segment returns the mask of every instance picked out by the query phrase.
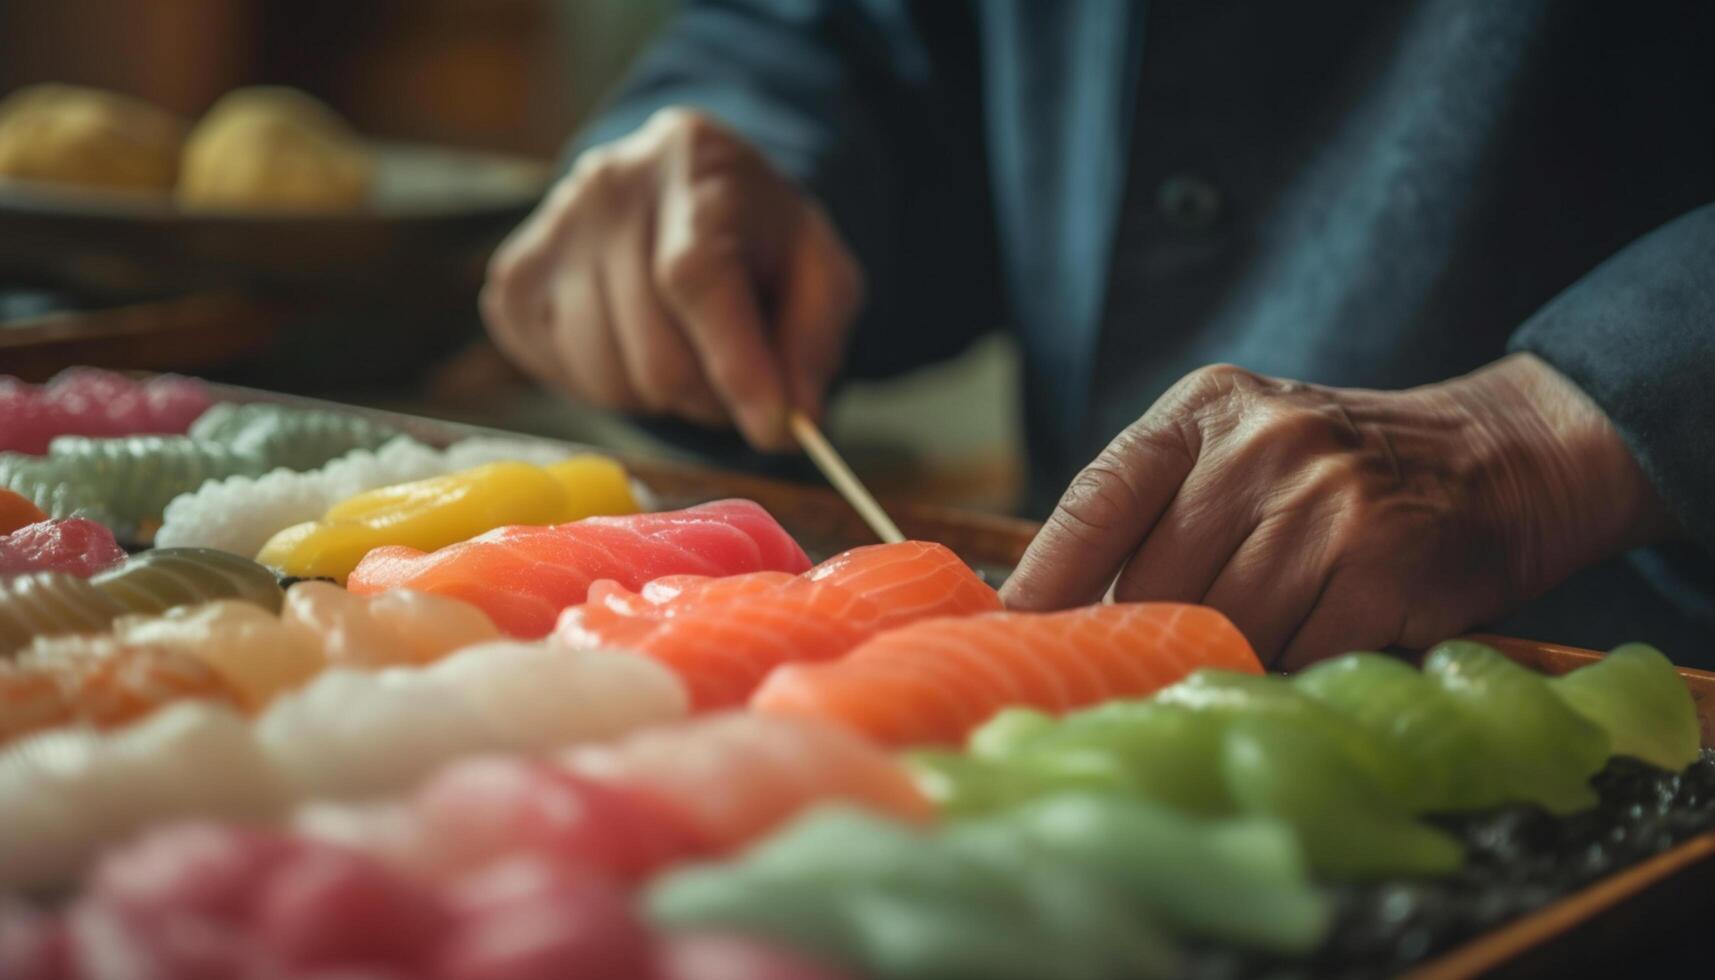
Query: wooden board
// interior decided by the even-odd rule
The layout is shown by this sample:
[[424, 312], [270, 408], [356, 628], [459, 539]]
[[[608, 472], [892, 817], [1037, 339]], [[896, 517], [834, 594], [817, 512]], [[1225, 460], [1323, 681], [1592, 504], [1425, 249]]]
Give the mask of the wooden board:
[[[1411, 980], [1454, 980], [1476, 976], [1551, 977], [1586, 975], [1591, 964], [1612, 959], [1616, 951], [1641, 951], [1655, 939], [1703, 935], [1715, 886], [1715, 833], [1710, 831], [1554, 902], [1542, 909], [1454, 948], [1410, 973]], [[826, 553], [874, 541], [862, 520], [832, 491], [660, 459], [626, 458], [634, 474], [670, 507], [730, 496], [745, 496], [764, 505], [811, 550]], [[1037, 526], [1029, 521], [884, 500], [906, 536], [941, 541], [997, 581], [1017, 563]], [[519, 434], [216, 384], [216, 396], [236, 401], [261, 401], [353, 411], [389, 423], [430, 444], [441, 445], [472, 435], [519, 438]], [[1473, 635], [1518, 662], [1548, 674], [1561, 674], [1599, 659], [1600, 653], [1579, 648], [1489, 635]], [[1715, 673], [1680, 668], [1697, 706], [1705, 747], [1715, 746]]]

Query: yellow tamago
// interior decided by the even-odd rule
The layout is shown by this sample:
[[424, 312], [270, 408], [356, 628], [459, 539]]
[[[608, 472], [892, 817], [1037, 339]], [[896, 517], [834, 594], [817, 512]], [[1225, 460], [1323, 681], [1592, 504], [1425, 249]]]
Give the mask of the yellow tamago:
[[587, 454], [545, 467], [518, 462], [497, 462], [446, 475], [367, 491], [335, 505], [319, 520], [288, 527], [266, 542], [256, 560], [291, 576], [330, 578], [342, 583], [370, 549], [397, 544], [428, 551], [465, 540], [500, 526], [557, 524], [593, 516], [635, 513], [639, 508], [624, 470], [614, 459]]

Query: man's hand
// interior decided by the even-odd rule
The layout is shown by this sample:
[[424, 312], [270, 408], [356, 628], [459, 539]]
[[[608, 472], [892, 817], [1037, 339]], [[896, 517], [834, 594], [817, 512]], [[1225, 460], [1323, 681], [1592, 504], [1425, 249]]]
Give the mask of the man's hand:
[[842, 357], [847, 330], [861, 300], [860, 270], [819, 206], [775, 171], [754, 148], [696, 113], [665, 109], [633, 135], [585, 153], [532, 216], [495, 254], [482, 297], [482, 312], [496, 344], [533, 376], [584, 401], [609, 408], [678, 415], [712, 425], [734, 419], [746, 437], [761, 449], [787, 445], [784, 418], [788, 406], [819, 414], [824, 392]]
[[1514, 355], [1454, 381], [1401, 392], [1334, 389], [1269, 379], [1227, 365], [1198, 370], [1176, 385], [1075, 479], [1003, 592], [1010, 607], [1049, 610], [1096, 601], [1112, 586], [1114, 599], [1206, 602], [1230, 615], [1267, 662], [1289, 667], [1354, 649], [1426, 646], [1471, 627], [1539, 594], [1586, 564], [1668, 534], [1672, 523], [1626, 447], [1600, 410], [1571, 383], [1533, 355]]

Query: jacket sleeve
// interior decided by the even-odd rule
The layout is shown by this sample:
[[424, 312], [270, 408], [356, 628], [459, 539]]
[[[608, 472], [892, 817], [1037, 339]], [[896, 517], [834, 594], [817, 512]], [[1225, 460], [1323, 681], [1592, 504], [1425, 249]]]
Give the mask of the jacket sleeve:
[[1512, 348], [1536, 353], [1566, 375], [1603, 408], [1678, 521], [1708, 555], [1715, 555], [1715, 340], [1715, 203], [1688, 213], [1628, 246], [1551, 301], [1514, 334]]
[[573, 144], [572, 153], [628, 134], [661, 107], [684, 106], [702, 110], [744, 136], [823, 203], [864, 269], [870, 292], [847, 358], [847, 376], [877, 377], [950, 356], [1000, 322], [999, 289], [984, 143], [976, 33], [967, 3], [890, 0], [688, 0], [643, 55], [617, 93]]

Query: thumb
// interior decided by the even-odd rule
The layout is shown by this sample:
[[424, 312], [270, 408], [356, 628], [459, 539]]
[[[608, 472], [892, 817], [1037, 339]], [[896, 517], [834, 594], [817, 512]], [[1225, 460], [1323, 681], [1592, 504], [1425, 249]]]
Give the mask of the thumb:
[[862, 302], [864, 288], [861, 270], [823, 212], [814, 206], [806, 207], [800, 229], [784, 258], [776, 298], [776, 341], [784, 372], [789, 404], [817, 419], [821, 416], [826, 390], [843, 360], [848, 333]]

